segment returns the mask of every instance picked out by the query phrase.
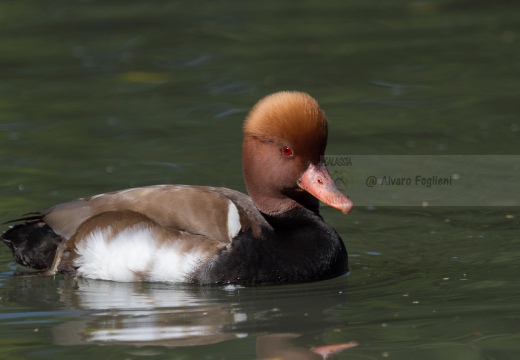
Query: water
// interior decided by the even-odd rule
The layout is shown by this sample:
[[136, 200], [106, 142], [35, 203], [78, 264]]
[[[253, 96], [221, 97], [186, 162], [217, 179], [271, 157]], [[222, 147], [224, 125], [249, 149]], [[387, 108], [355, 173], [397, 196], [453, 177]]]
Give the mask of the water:
[[[0, 162], [0, 219], [6, 220], [73, 198], [134, 186], [169, 183], [224, 186], [245, 191], [240, 168], [241, 123], [251, 105], [266, 94], [283, 89], [304, 90], [315, 96], [327, 113], [330, 128], [328, 154], [339, 155], [518, 155], [520, 130], [518, 91], [520, 26], [517, 3], [508, 1], [483, 2], [453, 1], [317, 2], [166, 2], [33, 1], [1, 3]], [[13, 263], [6, 247], [0, 248], [0, 359], [43, 359], [60, 357], [134, 359], [141, 358], [194, 359], [315, 358], [312, 347], [356, 341], [359, 345], [339, 353], [337, 359], [515, 359], [520, 357], [519, 212], [517, 207], [359, 207], [347, 216], [325, 207], [322, 215], [341, 234], [349, 250], [351, 272], [348, 276], [312, 284], [256, 288], [189, 287], [160, 284], [121, 284], [64, 277], [42, 278], [13, 276], [24, 270]], [[489, 188], [493, 192], [494, 165], [488, 164]]]

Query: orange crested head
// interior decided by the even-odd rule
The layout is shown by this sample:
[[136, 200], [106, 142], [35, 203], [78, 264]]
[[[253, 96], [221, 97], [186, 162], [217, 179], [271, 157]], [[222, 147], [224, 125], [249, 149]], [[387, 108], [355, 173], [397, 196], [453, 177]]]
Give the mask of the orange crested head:
[[245, 181], [248, 192], [258, 209], [265, 214], [276, 215], [300, 206], [317, 212], [320, 200], [347, 214], [352, 207], [352, 202], [338, 190], [324, 163], [320, 161], [327, 144], [327, 123], [325, 115], [314, 98], [305, 93], [284, 91], [272, 94], [260, 100], [251, 110], [244, 123], [244, 139], [242, 147], [242, 163]]
[[324, 154], [327, 142], [327, 123], [325, 115], [315, 99], [306, 93], [293, 91], [283, 91], [266, 96], [255, 105], [247, 116], [243, 127], [245, 136], [249, 136], [264, 142], [274, 142], [280, 145], [288, 145], [304, 153], [311, 154], [313, 158]]

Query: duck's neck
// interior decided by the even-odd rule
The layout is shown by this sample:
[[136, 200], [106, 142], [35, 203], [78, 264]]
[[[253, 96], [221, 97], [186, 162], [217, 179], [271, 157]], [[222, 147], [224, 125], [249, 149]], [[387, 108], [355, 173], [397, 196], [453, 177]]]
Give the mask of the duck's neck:
[[251, 191], [248, 187], [248, 192], [256, 206], [262, 213], [273, 216], [279, 215], [295, 209], [303, 207], [317, 214], [319, 213], [319, 202], [309, 194], [302, 191], [297, 193], [295, 192], [291, 197], [283, 195], [277, 196], [277, 194], [270, 194], [265, 192], [261, 192], [253, 190]]
[[263, 213], [262, 215], [271, 226], [278, 231], [282, 228], [289, 226], [291, 228], [303, 228], [304, 224], [309, 224], [309, 222], [323, 222], [323, 219], [318, 210], [315, 211], [311, 209], [306, 208], [302, 206], [299, 206], [283, 213], [272, 215]]

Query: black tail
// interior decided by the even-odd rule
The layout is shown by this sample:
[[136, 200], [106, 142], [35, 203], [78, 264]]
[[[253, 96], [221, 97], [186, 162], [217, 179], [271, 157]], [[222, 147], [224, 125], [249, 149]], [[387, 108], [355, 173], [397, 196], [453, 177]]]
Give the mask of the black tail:
[[53, 231], [52, 228], [39, 218], [22, 224], [16, 225], [7, 231], [0, 237], [3, 241], [10, 249], [17, 263], [27, 267], [39, 270], [48, 269], [52, 265], [55, 255], [57, 247], [64, 239]]

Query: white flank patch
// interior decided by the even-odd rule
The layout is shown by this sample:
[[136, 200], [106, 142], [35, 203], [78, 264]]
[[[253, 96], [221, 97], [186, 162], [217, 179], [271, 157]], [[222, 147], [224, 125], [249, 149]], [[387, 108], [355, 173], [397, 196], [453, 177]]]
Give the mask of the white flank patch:
[[179, 251], [178, 243], [174, 242], [158, 245], [153, 236], [153, 231], [149, 228], [142, 225], [137, 225], [126, 229], [118, 234], [114, 239], [107, 241], [107, 236], [111, 229], [96, 230], [77, 245], [77, 257], [73, 264], [78, 267], [78, 275], [87, 278], [109, 280], [124, 282], [142, 281], [173, 282], [186, 282], [188, 275], [198, 267], [205, 259], [204, 254], [199, 251], [184, 253]]
[[232, 240], [239, 232], [241, 228], [241, 226], [239, 214], [238, 210], [235, 204], [231, 201], [229, 201], [228, 215], [227, 220], [228, 235], [230, 240]]

